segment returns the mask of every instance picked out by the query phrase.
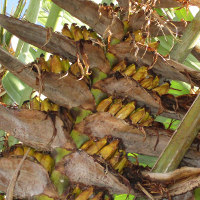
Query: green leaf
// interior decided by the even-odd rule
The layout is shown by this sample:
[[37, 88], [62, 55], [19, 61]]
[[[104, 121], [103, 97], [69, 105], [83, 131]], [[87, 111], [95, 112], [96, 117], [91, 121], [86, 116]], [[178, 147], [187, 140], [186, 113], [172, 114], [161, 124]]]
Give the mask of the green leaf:
[[[175, 95], [173, 96], [178, 96], [186, 94], [189, 94], [190, 92], [191, 87], [190, 84], [184, 83], [186, 82], [176, 81], [172, 80], [171, 82], [171, 86], [170, 87], [174, 89], [170, 89], [169, 92], [169, 93]], [[178, 90], [173, 90], [176, 89]]]
[[19, 140], [12, 136], [9, 136], [8, 139], [8, 143], [9, 147], [10, 147], [18, 143], [19, 141]]
[[133, 200], [135, 198], [134, 195], [120, 194], [122, 195], [114, 195], [114, 200]]
[[195, 200], [200, 200], [200, 188], [198, 188], [194, 190], [194, 192]]
[[81, 134], [78, 132], [74, 130], [72, 130], [71, 135], [71, 136], [77, 147], [78, 148], [80, 148], [85, 142], [89, 140], [89, 137], [85, 135]]
[[171, 125], [170, 128], [172, 130], [176, 130], [178, 127], [180, 123], [180, 120], [173, 120], [175, 121], [171, 124], [171, 121], [173, 119], [162, 117], [164, 116], [157, 116], [155, 120], [155, 121], [163, 123], [166, 129], [169, 127], [170, 123]]
[[9, 72], [3, 77], [2, 82], [3, 86], [6, 91], [13, 101], [14, 101], [19, 105], [21, 106], [23, 102], [30, 99], [30, 96], [32, 92], [32, 88], [27, 85], [24, 83], [19, 79], [15, 76]]
[[14, 102], [8, 94], [6, 93], [7, 94], [3, 95], [2, 100], [2, 102], [6, 104], [7, 105], [13, 105], [14, 103]]
[[56, 164], [57, 163], [62, 159], [62, 158], [72, 152], [62, 148], [55, 148], [55, 150], [56, 154], [54, 159]]

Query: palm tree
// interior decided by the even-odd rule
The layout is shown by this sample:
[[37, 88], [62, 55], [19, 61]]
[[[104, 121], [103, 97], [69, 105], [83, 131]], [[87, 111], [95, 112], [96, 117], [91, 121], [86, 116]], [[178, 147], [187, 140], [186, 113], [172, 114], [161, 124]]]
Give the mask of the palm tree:
[[[5, 29], [27, 43], [37, 47], [44, 51], [54, 54], [46, 62], [42, 56], [32, 63], [26, 65], [0, 46], [0, 63], [8, 70], [22, 81], [32, 88], [45, 95], [48, 99], [39, 102], [35, 97], [30, 103], [32, 109], [25, 109], [25, 104], [19, 109], [0, 104], [0, 128], [21, 141], [27, 147], [16, 146], [0, 159], [0, 190], [6, 193], [8, 199], [17, 198], [39, 198], [96, 199], [106, 199], [113, 198], [107, 194], [131, 194], [137, 197], [146, 196], [151, 199], [181, 195], [199, 186], [199, 153], [196, 149], [193, 140], [197, 140], [199, 116], [198, 97], [180, 126], [168, 144], [173, 131], [165, 128], [161, 123], [155, 122], [149, 114], [177, 120], [182, 120], [197, 95], [188, 94], [180, 96], [181, 92], [176, 90], [172, 90], [176, 95], [168, 94], [170, 84], [165, 80], [174, 80], [183, 87], [183, 82], [195, 86], [199, 86], [199, 73], [196, 69], [188, 67], [183, 63], [196, 44], [200, 36], [199, 28], [194, 29], [199, 23], [199, 12], [191, 23], [185, 26], [183, 21], [175, 22], [167, 20], [161, 14], [162, 8], [186, 6], [187, 11], [189, 4], [199, 6], [199, 2], [195, 0], [187, 1], [162, 0], [158, 1], [118, 1], [119, 6], [100, 4], [86, 0], [62, 0], [52, 0], [58, 12], [62, 8], [94, 30], [90, 31], [85, 27], [81, 29], [72, 23], [71, 30], [63, 29], [63, 35], [50, 29], [28, 22], [0, 14], [0, 25]], [[128, 161], [125, 151], [149, 156], [160, 157], [153, 169], [154, 173], [138, 165], [138, 159], [135, 155], [135, 164]], [[168, 55], [161, 55], [158, 48], [159, 42], [154, 42], [149, 39], [157, 36], [161, 40], [167, 36], [177, 41]], [[115, 115], [111, 114], [111, 109], [114, 105], [120, 106]], [[67, 72], [63, 73], [57, 70], [67, 64]], [[181, 165], [190, 166], [176, 170], [182, 159]], [[153, 81], [158, 80], [162, 86], [157, 84], [153, 86]], [[83, 29], [89, 34], [88, 39], [83, 33]], [[197, 60], [200, 54], [194, 49]], [[55, 168], [53, 159], [49, 155], [53, 156], [56, 163]], [[44, 71], [41, 63], [47, 67]], [[19, 155], [11, 158], [10, 154]], [[182, 37], [178, 40], [175, 34]], [[187, 127], [190, 122], [192, 127]], [[141, 69], [147, 70], [141, 73]], [[117, 157], [116, 163], [112, 164]], [[73, 69], [78, 70], [76, 74]], [[55, 110], [51, 110], [54, 105]]]

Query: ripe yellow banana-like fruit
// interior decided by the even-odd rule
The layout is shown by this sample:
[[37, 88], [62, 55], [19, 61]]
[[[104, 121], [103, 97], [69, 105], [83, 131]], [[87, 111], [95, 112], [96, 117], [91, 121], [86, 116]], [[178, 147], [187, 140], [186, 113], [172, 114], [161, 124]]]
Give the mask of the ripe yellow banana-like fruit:
[[122, 104], [122, 100], [120, 99], [115, 99], [114, 102], [110, 107], [108, 111], [110, 114], [114, 115], [121, 109], [123, 105]]
[[76, 186], [73, 191], [72, 194], [76, 197], [81, 194], [82, 190], [80, 189], [79, 185], [76, 185]]
[[134, 32], [133, 33], [135, 37], [135, 41], [137, 42], [144, 43], [145, 41], [145, 37], [144, 39], [143, 34], [141, 30], [138, 30]]
[[52, 170], [54, 166], [54, 162], [53, 158], [49, 155], [43, 155], [43, 156], [40, 162], [43, 167], [49, 172], [47, 173], [51, 173]]
[[94, 30], [90, 29], [88, 30], [90, 33], [90, 38], [92, 38], [96, 40], [100, 40], [100, 38]]
[[[33, 157], [34, 153], [34, 149], [30, 148], [30, 150], [28, 154], [28, 156]], [[26, 154], [26, 153], [29, 148], [29, 147], [24, 146], [23, 148], [24, 150], [24, 154]]]
[[94, 188], [93, 187], [89, 187], [89, 188], [85, 190], [81, 193], [80, 193], [76, 199], [74, 200], [88, 200], [89, 198], [93, 193]]
[[47, 98], [45, 99], [41, 102], [41, 111], [43, 111], [47, 112], [52, 110], [52, 108], [51, 104]]
[[83, 144], [80, 149], [85, 150], [85, 151], [96, 142], [92, 141], [94, 140], [89, 140]]
[[168, 92], [170, 88], [170, 87], [169, 83], [164, 83], [164, 84], [160, 86], [153, 89], [152, 91], [156, 92], [161, 96], [168, 93]]
[[145, 108], [138, 108], [135, 112], [130, 115], [130, 117], [132, 124], [136, 125], [136, 124], [142, 120], [145, 116]]
[[116, 151], [114, 155], [113, 154], [112, 159], [111, 157], [109, 161], [111, 165], [113, 167], [119, 162], [121, 155], [122, 154], [118, 151]]
[[90, 38], [90, 31], [84, 26], [81, 27], [84, 40], [89, 40]]
[[153, 88], [153, 82], [154, 78], [155, 77], [151, 76], [148, 78], [143, 79], [140, 83], [143, 88], [150, 90]]
[[18, 147], [14, 149], [13, 154], [17, 156], [23, 156], [24, 155], [24, 151], [23, 148], [19, 147]]
[[50, 69], [46, 61], [45, 60], [44, 56], [42, 53], [40, 57], [38, 60], [38, 64], [42, 71], [45, 71], [50, 72]]
[[128, 162], [127, 157], [125, 156], [121, 159], [122, 160], [117, 163], [119, 164], [115, 164], [117, 165], [113, 168], [120, 173], [121, 173], [124, 167], [126, 167], [126, 166]]
[[156, 76], [153, 81], [152, 85], [152, 89], [158, 86], [159, 85], [159, 81], [160, 81], [158, 76]]
[[109, 109], [108, 108], [112, 103], [112, 96], [110, 96], [110, 97], [105, 99], [99, 103], [96, 110], [99, 112], [105, 112]]
[[100, 192], [92, 198], [89, 200], [102, 200], [103, 192]]
[[132, 64], [128, 66], [123, 72], [123, 74], [127, 76], [131, 76], [136, 73], [136, 68], [135, 64]]
[[64, 24], [64, 26], [62, 30], [62, 34], [65, 36], [66, 36], [71, 39], [73, 39], [73, 36], [68, 26], [68, 24]]
[[72, 34], [75, 41], [79, 41], [79, 40], [83, 39], [83, 36], [81, 28], [76, 25], [76, 23], [72, 23], [71, 26], [71, 28], [70, 29]]
[[50, 57], [50, 64], [51, 72], [56, 73], [61, 73], [63, 70], [61, 61], [59, 56], [55, 55], [51, 56]]
[[140, 123], [140, 126], [152, 126], [152, 122], [154, 121], [153, 117], [149, 115], [149, 116], [144, 122]]
[[41, 110], [41, 104], [38, 98], [39, 97], [35, 97], [31, 100], [30, 104], [30, 108], [34, 110]]
[[135, 101], [131, 102], [124, 106], [115, 116], [120, 119], [126, 119], [135, 109], [135, 102], [133, 102]]
[[66, 72], [69, 70], [70, 66], [69, 60], [67, 59], [62, 59], [61, 63], [63, 71]]
[[39, 152], [35, 152], [33, 156], [38, 162], [41, 162], [41, 160], [43, 156], [43, 154]]
[[143, 80], [145, 77], [146, 79], [146, 77], [148, 74], [148, 68], [144, 66], [143, 66], [141, 67], [137, 70], [137, 71], [132, 77], [133, 79], [139, 82]]
[[93, 155], [99, 152], [107, 143], [107, 137], [105, 137], [96, 142], [85, 151], [90, 155]]
[[117, 71], [120, 72], [124, 71], [126, 68], [126, 64], [124, 60], [123, 60], [117, 64], [112, 70], [112, 71], [117, 72]]
[[102, 158], [106, 160], [112, 157], [112, 156], [118, 148], [119, 140], [115, 140], [111, 142], [111, 143], [104, 147], [99, 151], [99, 155], [103, 157]]
[[51, 106], [51, 111], [59, 111], [60, 108], [59, 105], [52, 103]]

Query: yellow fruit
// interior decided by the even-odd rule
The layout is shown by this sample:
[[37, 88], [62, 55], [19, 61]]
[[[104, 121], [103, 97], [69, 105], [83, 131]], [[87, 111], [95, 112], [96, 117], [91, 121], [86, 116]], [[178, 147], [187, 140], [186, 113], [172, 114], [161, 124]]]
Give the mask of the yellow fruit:
[[135, 64], [132, 64], [128, 66], [123, 72], [124, 75], [128, 76], [132, 76], [136, 71], [136, 69]]
[[70, 66], [69, 60], [67, 59], [62, 59], [61, 63], [63, 71], [66, 72], [69, 70]]
[[170, 88], [170, 87], [169, 83], [164, 83], [164, 84], [160, 86], [153, 89], [152, 91], [156, 92], [161, 96], [168, 93], [168, 92]]
[[98, 105], [96, 110], [99, 112], [103, 112], [107, 111], [109, 106], [111, 105], [112, 101], [112, 96], [110, 96], [110, 97], [105, 99], [98, 104], [100, 105]]
[[112, 71], [117, 72], [117, 71], [121, 72], [125, 70], [126, 68], [126, 64], [124, 60], [120, 62], [112, 69]]
[[113, 167], [119, 162], [120, 156], [120, 152], [118, 151], [117, 150], [113, 156], [109, 161], [112, 167]]
[[85, 26], [80, 27], [82, 28], [82, 32], [84, 40], [89, 40], [90, 38], [90, 33]]
[[[30, 148], [30, 150], [28, 154], [28, 156], [33, 157], [34, 155], [34, 149]], [[24, 150], [24, 154], [26, 154], [26, 153], [29, 148], [29, 147], [24, 146], [23, 148]]]
[[52, 103], [51, 106], [51, 111], [59, 111], [60, 108], [59, 105]]
[[41, 110], [41, 105], [39, 104], [41, 104], [38, 98], [39, 97], [35, 97], [31, 100], [30, 105], [31, 109], [37, 110]]
[[126, 157], [125, 155], [121, 160], [121, 161], [117, 163], [119, 164], [115, 164], [117, 165], [113, 168], [116, 170], [117, 170], [120, 174], [125, 166], [126, 168], [126, 166], [128, 162], [127, 158]]
[[51, 58], [50, 63], [51, 72], [56, 73], [61, 73], [63, 69], [62, 66], [61, 60], [60, 60], [59, 56], [55, 55], [54, 54]]
[[41, 111], [45, 111], [46, 112], [51, 111], [51, 108], [52, 110], [51, 104], [47, 98], [45, 99], [41, 102]]
[[130, 118], [132, 122], [132, 124], [136, 124], [142, 120], [145, 116], [145, 108], [138, 108], [135, 112], [130, 115]]
[[73, 39], [72, 33], [71, 32], [68, 26], [68, 24], [64, 24], [64, 26], [62, 30], [62, 34], [65, 36], [66, 36], [71, 39]]
[[90, 155], [93, 155], [99, 152], [107, 143], [107, 138], [105, 137], [96, 142], [85, 151]]
[[82, 191], [79, 186], [78, 184], [74, 189], [72, 193], [73, 194], [74, 194], [76, 198]]
[[158, 86], [159, 84], [159, 77], [157, 75], [153, 81], [152, 85], [152, 89]]
[[143, 80], [145, 77], [146, 79], [146, 77], [148, 74], [148, 68], [144, 66], [143, 66], [141, 67], [137, 70], [137, 71], [132, 77], [133, 79], [139, 82]]
[[143, 79], [140, 83], [142, 87], [149, 90], [152, 89], [153, 81], [154, 80], [153, 76], [151, 76], [148, 78]]
[[97, 40], [99, 39], [100, 41], [100, 38], [97, 34], [96, 32], [91, 29], [87, 30], [90, 32], [90, 37]]
[[51, 173], [52, 170], [54, 166], [54, 162], [53, 158], [49, 155], [43, 155], [43, 156], [40, 162], [43, 167], [49, 172], [47, 173]]
[[135, 41], [137, 42], [144, 43], [145, 41], [145, 39], [144, 38], [141, 30], [138, 30], [134, 32], [133, 33], [135, 37]]
[[110, 107], [108, 111], [110, 114], [114, 115], [121, 109], [123, 105], [122, 104], [122, 100], [121, 99], [118, 99], [114, 100], [114, 102]]
[[121, 119], [125, 119], [134, 111], [135, 107], [135, 102], [133, 102], [135, 101], [131, 102], [124, 106], [116, 115], [117, 118]]
[[140, 123], [140, 126], [152, 126], [152, 123], [154, 120], [152, 116], [149, 116], [144, 122]]
[[71, 27], [70, 29], [72, 34], [75, 41], [79, 41], [79, 40], [83, 39], [83, 36], [81, 28], [80, 28], [75, 24], [77, 23], [73, 23], [72, 22]]
[[50, 71], [50, 70], [46, 61], [45, 60], [43, 55], [42, 54], [38, 60], [38, 64], [43, 71], [51, 72]]
[[148, 51], [156, 51], [157, 50], [160, 43], [161, 42], [155, 41], [157, 42], [148, 43]]
[[41, 162], [41, 160], [43, 156], [43, 154], [39, 152], [35, 152], [33, 156], [38, 162]]
[[85, 190], [81, 193], [80, 193], [76, 199], [74, 200], [88, 200], [91, 195], [93, 194], [93, 189], [94, 191], [93, 187], [89, 187], [89, 188]]
[[115, 140], [111, 142], [111, 143], [104, 147], [99, 151], [99, 155], [103, 157], [106, 161], [108, 159], [114, 154], [118, 147], [119, 141], [120, 140]]
[[88, 140], [90, 141], [85, 142], [81, 147], [80, 149], [85, 150], [87, 150], [89, 147], [95, 143], [93, 140]]
[[100, 192], [92, 198], [89, 200], [102, 200], [103, 192]]
[[23, 148], [19, 147], [18, 146], [15, 150], [14, 148], [13, 154], [17, 156], [23, 156], [24, 155], [24, 151]]

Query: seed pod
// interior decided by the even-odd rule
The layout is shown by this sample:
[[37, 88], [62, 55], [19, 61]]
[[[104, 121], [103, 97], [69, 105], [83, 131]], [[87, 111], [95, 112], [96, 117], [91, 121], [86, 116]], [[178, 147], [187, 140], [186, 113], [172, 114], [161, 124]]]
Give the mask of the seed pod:
[[61, 73], [63, 69], [62, 66], [62, 64], [59, 56], [55, 55], [53, 55], [50, 59], [50, 66], [51, 72], [56, 73]]
[[143, 119], [144, 116], [145, 118], [145, 108], [138, 108], [134, 113], [130, 115], [130, 118], [132, 122], [132, 124], [137, 124], [139, 122], [141, 122], [139, 121]]
[[131, 102], [124, 106], [116, 115], [117, 118], [121, 119], [125, 119], [134, 111], [135, 107], [135, 102], [133, 102], [135, 101]]
[[89, 198], [93, 193], [94, 188], [93, 187], [89, 187], [88, 189], [83, 191], [83, 192], [79, 194], [77, 198], [74, 200], [85, 200], [89, 199]]
[[43, 111], [47, 112], [52, 110], [52, 108], [51, 104], [47, 98], [45, 99], [41, 102], [41, 111]]
[[76, 76], [80, 76], [81, 72], [77, 62], [73, 64], [72, 64], [70, 68], [71, 73]]
[[79, 186], [80, 185], [76, 185], [76, 186], [73, 191], [72, 194], [76, 195], [75, 196], [75, 197], [79, 196], [82, 192], [82, 191]]
[[135, 37], [135, 41], [137, 42], [144, 43], [145, 42], [145, 38], [144, 38], [141, 30], [138, 30], [134, 32], [133, 33]]
[[136, 68], [135, 64], [132, 64], [128, 66], [123, 72], [123, 74], [127, 76], [131, 76], [136, 72]]
[[88, 140], [90, 141], [85, 142], [81, 147], [80, 149], [85, 150], [86, 151], [89, 147], [95, 143], [93, 140]]
[[103, 112], [107, 111], [109, 106], [111, 105], [112, 101], [112, 96], [108, 97], [110, 98], [107, 98], [100, 102], [96, 109], [98, 112]]
[[59, 105], [52, 103], [51, 106], [51, 111], [59, 111], [60, 108]]
[[160, 86], [153, 89], [152, 91], [156, 92], [161, 96], [168, 93], [168, 92], [170, 88], [169, 82], [168, 84], [167, 82], [165, 83]]
[[32, 148], [24, 146], [23, 148], [24, 150], [24, 154], [26, 154], [27, 150], [30, 148], [30, 150], [28, 154], [28, 156], [33, 157], [34, 153], [34, 149]]
[[41, 110], [41, 107], [40, 102], [38, 98], [39, 97], [35, 97], [31, 100], [30, 104], [30, 108], [34, 110]]
[[152, 85], [152, 89], [158, 86], [159, 84], [159, 77], [157, 75], [153, 81]]
[[92, 198], [89, 200], [101, 200], [103, 195], [103, 192], [100, 192]]
[[117, 151], [115, 153], [109, 161], [109, 162], [113, 168], [119, 161], [120, 159], [120, 153], [121, 152]]
[[41, 160], [43, 156], [43, 154], [39, 152], [35, 152], [33, 156], [38, 162], [41, 162]]
[[62, 30], [62, 34], [65, 36], [66, 36], [71, 39], [73, 39], [73, 36], [68, 26], [68, 24], [64, 24], [64, 26]]
[[91, 146], [89, 148], [86, 152], [90, 155], [93, 155], [99, 152], [107, 143], [107, 137], [105, 137], [96, 142]]
[[112, 71], [117, 72], [117, 71], [120, 72], [124, 71], [126, 68], [126, 64], [124, 60], [123, 60], [117, 64], [112, 70]]
[[82, 28], [82, 32], [84, 40], [89, 40], [90, 39], [89, 36], [90, 38], [90, 33], [86, 27], [84, 26], [80, 27]]
[[132, 77], [133, 79], [139, 82], [143, 80], [148, 74], [148, 68], [144, 66], [140, 67], [137, 71]]
[[152, 89], [153, 81], [154, 80], [153, 76], [151, 76], [148, 78], [143, 79], [140, 83], [142, 87], [149, 90]]
[[102, 149], [100, 150], [99, 155], [101, 156], [106, 160], [110, 158], [114, 154], [118, 147], [119, 141], [120, 140], [115, 140], [113, 141]]
[[43, 155], [43, 156], [40, 162], [43, 167], [49, 172], [47, 173], [51, 173], [52, 170], [54, 166], [54, 162], [53, 158], [49, 155]]
[[122, 100], [121, 99], [118, 99], [114, 100], [114, 102], [110, 107], [108, 111], [110, 114], [114, 115], [121, 109], [123, 105], [122, 104]]
[[154, 117], [150, 116], [146, 119], [147, 120], [142, 123], [140, 123], [140, 126], [151, 126], [153, 121], [155, 120], [152, 118]]
[[50, 72], [50, 69], [46, 61], [45, 60], [43, 55], [42, 54], [38, 60], [38, 64], [42, 71], [45, 71]]
[[90, 37], [97, 40], [97, 39], [101, 39], [100, 38], [94, 30], [90, 29], [88, 30], [90, 33]]
[[79, 41], [79, 40], [83, 39], [83, 37], [82, 30], [75, 24], [77, 23], [73, 23], [72, 22], [71, 27], [70, 29], [72, 34], [75, 41]]
[[69, 70], [70, 66], [69, 60], [67, 59], [62, 59], [61, 63], [63, 71], [66, 72]]
[[126, 166], [128, 162], [127, 157], [125, 156], [121, 159], [120, 163], [119, 161], [118, 164], [117, 163], [115, 167], [113, 168], [120, 173], [121, 173], [124, 167], [126, 167]]
[[24, 151], [23, 148], [19, 147], [18, 147], [14, 149], [13, 154], [17, 156], [23, 156], [24, 155]]

